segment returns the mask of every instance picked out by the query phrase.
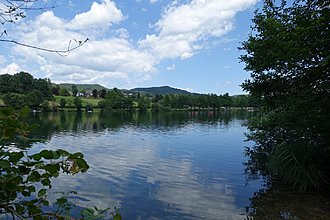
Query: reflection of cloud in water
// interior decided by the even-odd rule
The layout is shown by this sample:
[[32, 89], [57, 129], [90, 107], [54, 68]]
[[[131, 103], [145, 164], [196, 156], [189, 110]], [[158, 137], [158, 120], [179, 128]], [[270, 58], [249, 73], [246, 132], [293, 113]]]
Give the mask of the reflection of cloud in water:
[[[166, 160], [162, 159], [150, 170], [148, 179], [154, 182], [159, 182], [160, 187], [157, 193], [157, 197], [160, 201], [180, 209], [184, 213], [190, 214], [198, 219], [243, 219], [235, 211], [234, 198], [230, 189], [230, 186], [222, 182], [213, 183], [209, 185], [204, 185], [199, 182], [197, 173], [192, 170], [191, 162], [187, 161]], [[171, 167], [167, 165], [171, 163]]]
[[[77, 190], [80, 196], [88, 199], [91, 201], [80, 201], [79, 205], [86, 206], [91, 206], [95, 205], [101, 208], [112, 207], [116, 206], [125, 208], [125, 200], [137, 192], [133, 191], [140, 188], [131, 189], [129, 185], [135, 182], [142, 182], [143, 187], [148, 187], [148, 195], [143, 195], [142, 201], [147, 200], [158, 202], [165, 213], [171, 213], [173, 211], [198, 219], [244, 219], [240, 215], [234, 204], [235, 199], [230, 187], [224, 178], [213, 179], [211, 183], [205, 183], [200, 180], [201, 171], [194, 167], [190, 158], [173, 159], [161, 157], [159, 150], [159, 140], [157, 136], [139, 132], [129, 128], [127, 128], [118, 132], [103, 131], [96, 139], [93, 133], [84, 133], [77, 136], [71, 136], [67, 134], [59, 135], [51, 140], [46, 147], [53, 149], [62, 148], [67, 149], [73, 152], [79, 151], [83, 152], [90, 166], [88, 172], [84, 174], [79, 174], [73, 177], [64, 175], [54, 181], [54, 186], [55, 190], [61, 191]], [[140, 219], [144, 215], [151, 217], [153, 214], [147, 212], [151, 210], [139, 210]], [[172, 143], [171, 136], [161, 135], [163, 140], [169, 137], [169, 143]], [[135, 207], [131, 207], [133, 212]]]

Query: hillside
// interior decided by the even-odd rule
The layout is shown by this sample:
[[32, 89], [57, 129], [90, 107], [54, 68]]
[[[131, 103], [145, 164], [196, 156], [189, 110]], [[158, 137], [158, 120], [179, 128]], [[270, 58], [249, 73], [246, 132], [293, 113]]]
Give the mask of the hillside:
[[172, 94], [191, 94], [191, 93], [185, 90], [177, 89], [178, 88], [173, 88], [169, 86], [160, 86], [162, 87], [157, 87], [139, 88], [135, 88], [128, 91], [136, 93], [138, 92], [141, 93], [147, 93], [155, 95], [157, 94], [161, 95]]
[[[78, 87], [76, 88], [80, 91], [83, 90], [87, 90], [92, 91], [94, 89], [101, 90], [103, 89], [110, 90], [98, 84], [75, 84]], [[72, 89], [72, 85], [74, 85], [74, 84], [66, 83], [62, 83], [58, 84], [63, 88], [65, 88], [69, 91], [73, 90]]]

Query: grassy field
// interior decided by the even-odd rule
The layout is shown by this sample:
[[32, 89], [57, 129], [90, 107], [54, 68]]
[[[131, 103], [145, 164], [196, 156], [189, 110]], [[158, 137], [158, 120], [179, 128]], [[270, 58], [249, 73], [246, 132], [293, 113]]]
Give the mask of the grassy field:
[[[81, 98], [82, 102], [82, 106], [84, 107], [88, 104], [89, 104], [94, 107], [96, 107], [97, 106], [99, 101], [104, 100], [100, 98], [97, 98], [97, 99], [90, 97], [92, 98], [82, 97]], [[73, 103], [74, 97], [70, 96], [54, 96], [55, 98], [56, 103], [59, 105], [60, 105], [60, 101], [61, 99], [65, 99], [67, 104], [65, 105], [68, 106], [70, 102], [73, 107], [74, 105]]]

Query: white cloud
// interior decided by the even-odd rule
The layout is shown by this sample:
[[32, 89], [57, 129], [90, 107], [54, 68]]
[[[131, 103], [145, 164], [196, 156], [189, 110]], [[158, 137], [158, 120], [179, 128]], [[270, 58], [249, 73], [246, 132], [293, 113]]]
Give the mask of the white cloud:
[[166, 70], [171, 71], [176, 69], [176, 68], [175, 64], [173, 64], [171, 65], [166, 67]]
[[233, 17], [239, 12], [255, 4], [257, 0], [230, 0], [226, 1], [214, 0], [192, 0], [185, 4], [180, 4], [176, 1], [165, 8], [160, 19], [155, 25], [158, 34], [147, 35], [146, 38], [140, 41], [140, 47], [147, 49], [159, 59], [174, 58], [180, 57], [182, 59], [186, 59], [192, 56], [204, 47], [204, 43], [212, 37], [218, 37], [222, 36], [233, 29]]
[[70, 28], [80, 30], [86, 30], [91, 29], [108, 27], [115, 23], [121, 22], [124, 18], [124, 17], [121, 11], [117, 8], [115, 3], [113, 1], [109, 0], [103, 0], [103, 2], [101, 3], [93, 2], [90, 11], [85, 12], [80, 14], [77, 14], [69, 23]]
[[121, 38], [128, 39], [129, 37], [129, 33], [127, 29], [121, 28], [117, 30], [116, 29], [116, 33], [117, 33], [119, 38]]
[[154, 4], [159, 1], [157, 0], [150, 0], [148, 1], [152, 4]]
[[0, 68], [0, 74], [10, 74], [12, 75], [21, 71], [22, 71], [22, 69], [19, 65], [15, 63], [12, 63], [3, 68]]
[[[158, 71], [156, 67], [162, 60], [179, 58], [188, 59], [213, 42], [224, 39], [223, 35], [233, 28], [233, 17], [240, 11], [254, 4], [258, 0], [198, 0], [174, 1], [164, 9], [159, 20], [151, 26], [155, 32], [145, 36], [141, 41], [133, 42], [127, 29], [121, 28], [113, 28], [117, 24], [125, 20], [125, 16], [112, 0], [104, 0], [99, 3], [94, 2], [88, 11], [76, 15], [69, 21], [56, 16], [52, 11], [47, 11], [38, 16], [34, 20], [22, 21], [15, 25], [15, 29], [11, 35], [17, 41], [46, 48], [65, 50], [68, 46], [69, 39], [84, 40], [88, 37], [90, 40], [85, 45], [64, 58], [54, 54], [13, 45], [11, 52], [14, 58], [10, 60], [9, 55], [4, 63], [13, 63], [1, 69], [5, 71], [17, 71], [21, 69], [31, 72], [36, 77], [49, 77], [53, 82], [98, 83], [110, 87], [133, 87], [139, 82], [150, 79]], [[175, 64], [166, 68], [168, 70], [175, 70]], [[140, 28], [137, 24], [135, 29]]]
[[[71, 52], [69, 56], [62, 57], [55, 54], [14, 45], [12, 53], [20, 58], [15, 61], [23, 67], [29, 65], [33, 71], [31, 73], [38, 77], [49, 77], [53, 82], [98, 83], [110, 87], [117, 86], [126, 87], [134, 85], [138, 82], [148, 80], [157, 70], [155, 66], [158, 62], [151, 54], [142, 50], [138, 50], [129, 39], [129, 34], [127, 30], [122, 28], [114, 31], [118, 37], [106, 37], [101, 33], [97, 31], [87, 34], [80, 30], [87, 29], [91, 24], [102, 27], [102, 21], [93, 15], [98, 11], [104, 14], [104, 7], [111, 11], [118, 11], [119, 16], [114, 18], [110, 16], [102, 20], [105, 26], [112, 22], [117, 22], [123, 17], [119, 9], [113, 9], [115, 6], [113, 2], [105, 0], [102, 4], [93, 3], [90, 11], [75, 16], [72, 20], [67, 21], [56, 16], [50, 11], [45, 12], [31, 21], [21, 24], [16, 31], [16, 39], [21, 42], [46, 48], [65, 50], [68, 47], [69, 39], [85, 40], [87, 37], [92, 38], [83, 47]], [[88, 21], [88, 16], [92, 19]]]

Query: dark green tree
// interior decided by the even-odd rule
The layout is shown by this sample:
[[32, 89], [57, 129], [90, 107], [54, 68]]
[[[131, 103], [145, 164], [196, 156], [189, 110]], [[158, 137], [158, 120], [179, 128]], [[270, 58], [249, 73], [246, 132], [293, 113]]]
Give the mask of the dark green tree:
[[13, 87], [14, 85], [15, 91], [16, 93], [25, 94], [34, 90], [34, 79], [32, 75], [28, 73], [24, 72], [20, 72], [13, 75], [12, 84]]
[[33, 109], [37, 109], [40, 106], [44, 99], [43, 100], [43, 95], [40, 91], [36, 90], [34, 90], [34, 91], [27, 94], [26, 97], [26, 101], [28, 106]]
[[13, 83], [13, 76], [8, 74], [2, 74], [4, 75], [0, 75], [0, 94], [5, 94], [11, 92], [15, 92], [15, 85]]
[[67, 103], [66, 101], [63, 97], [60, 101], [60, 106], [62, 109], [65, 108], [65, 107]]
[[142, 97], [138, 99], [138, 107], [141, 112], [143, 112], [147, 111], [149, 103], [149, 101], [147, 97]]
[[3, 100], [6, 105], [14, 108], [15, 109], [19, 109], [25, 107], [23, 106], [27, 106], [26, 96], [22, 94], [12, 93], [8, 93], [4, 95], [3, 96]]
[[60, 86], [58, 85], [52, 85], [52, 93], [53, 95], [57, 95], [58, 96], [60, 92]]
[[44, 79], [38, 78], [40, 79], [34, 79], [34, 90], [41, 92], [43, 99], [49, 100], [53, 100], [52, 88], [51, 81], [48, 79]]
[[42, 108], [44, 112], [46, 112], [50, 111], [49, 102], [48, 100], [43, 100], [42, 104], [41, 105]]
[[61, 86], [59, 93], [60, 96], [70, 96], [70, 95], [69, 91], [65, 88], [62, 88]]
[[101, 89], [103, 90], [100, 90], [100, 94], [98, 95], [102, 98], [105, 98], [106, 94], [106, 90], [105, 89]]
[[73, 102], [77, 109], [77, 111], [81, 111], [82, 105], [82, 101], [80, 97], [75, 97]]
[[76, 94], [80, 91], [77, 89], [77, 87], [74, 83], [72, 86], [72, 96], [75, 97], [78, 95]]
[[96, 98], [98, 97], [98, 93], [97, 89], [93, 89], [92, 91], [92, 95], [95, 99]]
[[245, 69], [251, 72], [251, 79], [245, 81], [242, 87], [257, 99], [262, 101], [259, 118], [253, 121], [250, 125], [251, 133], [249, 137], [256, 142], [256, 146], [247, 152], [252, 157], [249, 164], [250, 170], [261, 168], [268, 174], [279, 177], [283, 184], [302, 190], [319, 189], [329, 185], [330, 177], [330, 115], [329, 111], [330, 107], [330, 15], [329, 0], [318, 0], [294, 1], [290, 6], [284, 1], [279, 3], [269, 0], [265, 0], [263, 9], [255, 14], [252, 32], [249, 37], [242, 45], [241, 49], [247, 53], [239, 58], [246, 64]]

